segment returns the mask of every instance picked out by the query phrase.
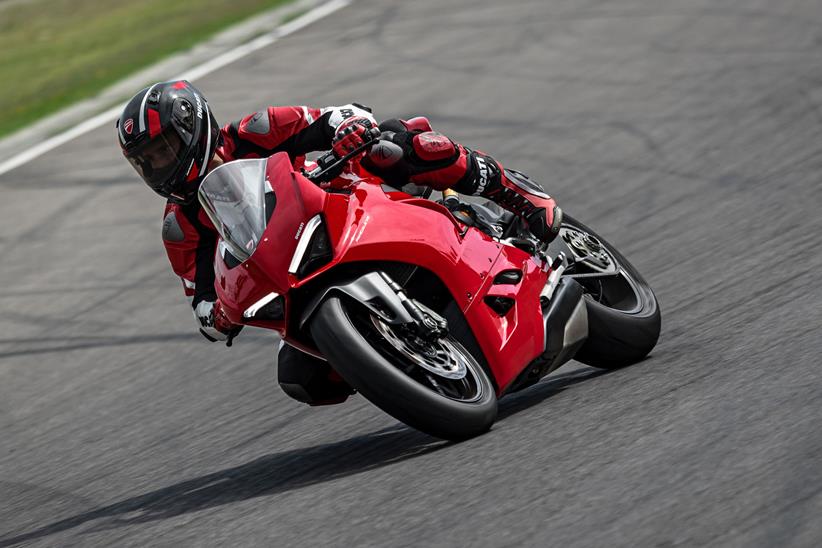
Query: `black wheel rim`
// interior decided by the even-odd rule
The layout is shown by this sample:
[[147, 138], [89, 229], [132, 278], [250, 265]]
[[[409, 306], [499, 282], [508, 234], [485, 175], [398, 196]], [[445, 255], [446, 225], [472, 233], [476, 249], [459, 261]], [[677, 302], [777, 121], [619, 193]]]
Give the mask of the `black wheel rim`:
[[[373, 314], [352, 318], [360, 334], [389, 362], [408, 377], [432, 391], [445, 398], [463, 403], [473, 403], [482, 399], [485, 391], [484, 384], [480, 381], [481, 369], [475, 359], [450, 335], [431, 342], [422, 340], [406, 326], [389, 324]], [[424, 351], [426, 345], [430, 347], [428, 352]]]
[[563, 225], [559, 234], [571, 252], [571, 264], [566, 272], [565, 277], [573, 278], [582, 286], [587, 298], [610, 308], [629, 314], [639, 312], [643, 307], [643, 299], [637, 281], [627, 268], [619, 260], [615, 252], [608, 243], [603, 241], [594, 232], [575, 225]]

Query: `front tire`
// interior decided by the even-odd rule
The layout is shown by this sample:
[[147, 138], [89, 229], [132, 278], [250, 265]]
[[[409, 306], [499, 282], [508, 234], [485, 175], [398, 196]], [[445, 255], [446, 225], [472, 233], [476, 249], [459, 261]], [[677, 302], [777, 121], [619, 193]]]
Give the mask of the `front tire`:
[[483, 369], [457, 341], [448, 336], [442, 339], [444, 347], [452, 349], [465, 368], [464, 397], [460, 395], [461, 383], [444, 377], [436, 377], [436, 367], [421, 367], [412, 360], [404, 359], [392, 344], [386, 330], [395, 326], [375, 324], [378, 320], [358, 304], [332, 296], [324, 302], [311, 323], [311, 333], [317, 346], [338, 373], [364, 396], [382, 410], [413, 428], [443, 439], [460, 440], [476, 436], [489, 430], [497, 416], [497, 400], [493, 386]]

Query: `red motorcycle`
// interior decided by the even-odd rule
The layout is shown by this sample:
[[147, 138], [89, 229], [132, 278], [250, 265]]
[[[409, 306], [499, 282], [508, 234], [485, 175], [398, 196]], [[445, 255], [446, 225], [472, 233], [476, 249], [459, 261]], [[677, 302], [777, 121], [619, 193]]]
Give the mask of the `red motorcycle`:
[[[572, 358], [598, 368], [615, 368], [641, 360], [654, 347], [660, 332], [660, 312], [654, 293], [636, 269], [614, 248], [585, 225], [565, 215], [559, 237], [543, 249], [517, 218], [492, 204], [460, 203], [450, 208], [405, 189], [394, 189], [356, 167], [359, 149], [339, 160], [326, 153], [311, 173], [295, 170], [286, 154], [227, 163], [213, 170], [201, 185], [199, 199], [221, 236], [215, 260], [216, 288], [226, 314], [233, 322], [277, 331], [287, 343], [327, 361], [342, 378], [375, 405], [406, 424], [437, 437], [460, 440], [488, 431], [497, 416], [497, 398], [531, 385]], [[354, 163], [347, 177], [356, 179], [345, 187], [319, 185]]]

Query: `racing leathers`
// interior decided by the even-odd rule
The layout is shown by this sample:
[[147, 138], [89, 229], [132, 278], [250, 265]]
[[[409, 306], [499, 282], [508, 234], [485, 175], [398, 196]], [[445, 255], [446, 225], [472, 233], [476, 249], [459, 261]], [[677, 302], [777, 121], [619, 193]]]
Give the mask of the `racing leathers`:
[[[270, 107], [221, 128], [216, 154], [223, 162], [249, 158], [264, 158], [278, 152], [287, 152], [296, 168], [301, 168], [308, 152], [330, 149], [336, 130], [345, 120], [356, 117], [372, 118], [369, 111], [357, 105], [319, 109], [302, 106]], [[170, 201], [166, 204], [163, 225], [163, 239], [172, 268], [181, 279], [185, 293], [191, 300], [200, 328], [207, 337], [222, 340], [225, 334], [214, 327], [213, 304], [217, 298], [214, 286], [213, 260], [216, 249], [218, 234], [198, 201], [194, 200], [186, 205]]]
[[[381, 138], [372, 147], [362, 162], [362, 166], [398, 188], [410, 182], [440, 190], [451, 188], [459, 192], [487, 197], [522, 217], [536, 237], [549, 242], [557, 233], [561, 214], [551, 198], [525, 176], [511, 170], [506, 170], [490, 156], [467, 148], [432, 130], [424, 119], [410, 123], [399, 120], [389, 120], [380, 124]], [[287, 152], [295, 168], [303, 167], [306, 153], [333, 149], [340, 156], [357, 143], [363, 132], [377, 125], [368, 109], [354, 103], [341, 107], [314, 108], [303, 106], [269, 107], [225, 126], [221, 129], [216, 153], [223, 162], [246, 158], [264, 158], [278, 152]], [[190, 299], [200, 331], [210, 340], [231, 340], [240, 327], [230, 324], [222, 313], [214, 286], [215, 276], [213, 266], [218, 234], [197, 200], [185, 204], [167, 202], [162, 234], [168, 257], [174, 271], [181, 279], [185, 293]], [[324, 361], [308, 356], [286, 344], [280, 350], [278, 372], [281, 386], [292, 397], [313, 405], [342, 401], [352, 393], [351, 389]], [[313, 371], [308, 381], [304, 370], [307, 366]]]
[[388, 183], [399, 188], [408, 183], [431, 187], [437, 190], [452, 189], [463, 194], [486, 197], [525, 220], [529, 229], [537, 238], [546, 243], [554, 239], [558, 233], [563, 214], [554, 200], [544, 193], [541, 187], [522, 173], [509, 169], [504, 169], [501, 164], [483, 152], [470, 149], [453, 141], [441, 133], [432, 131], [424, 118], [422, 122], [412, 123], [394, 119], [383, 122], [380, 126], [382, 133], [379, 141], [372, 147], [361, 164]]

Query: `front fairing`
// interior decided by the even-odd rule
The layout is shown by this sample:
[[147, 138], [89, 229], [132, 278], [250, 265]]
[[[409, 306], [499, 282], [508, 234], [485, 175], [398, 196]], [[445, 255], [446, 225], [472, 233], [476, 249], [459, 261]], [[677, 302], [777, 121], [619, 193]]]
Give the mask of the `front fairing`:
[[287, 153], [280, 153], [260, 162], [265, 162], [264, 181], [266, 188], [274, 192], [275, 202], [273, 209], [250, 254], [246, 257], [237, 257], [224, 238], [215, 257], [215, 286], [225, 312], [232, 321], [282, 330], [284, 322], [255, 322], [243, 317], [243, 313], [260, 300], [273, 293], [286, 296], [292, 285], [288, 269], [288, 264], [298, 244], [300, 233], [309, 219], [322, 211], [327, 194], [313, 185], [298, 184], [296, 178], [302, 176], [294, 171]]

